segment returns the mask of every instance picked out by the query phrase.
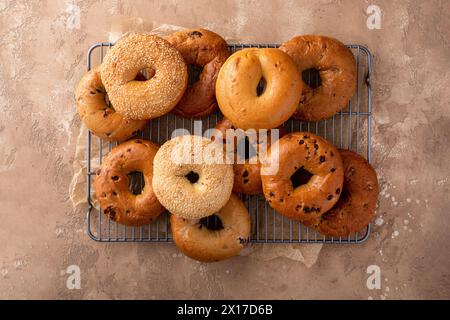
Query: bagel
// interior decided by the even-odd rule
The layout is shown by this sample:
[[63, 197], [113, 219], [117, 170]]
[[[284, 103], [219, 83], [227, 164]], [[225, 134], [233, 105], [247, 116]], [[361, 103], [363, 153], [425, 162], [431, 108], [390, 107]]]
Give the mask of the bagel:
[[345, 107], [351, 99], [355, 92], [357, 75], [357, 69], [354, 57], [351, 51], [343, 44], [335, 39], [323, 36], [309, 35], [295, 37], [283, 44], [279, 49], [289, 54], [297, 66], [301, 75], [303, 71], [310, 69], [318, 69], [320, 76], [321, 85], [313, 89], [304, 82], [301, 99], [297, 109], [293, 116], [295, 118], [307, 121], [318, 121], [332, 116]]
[[[260, 171], [261, 163], [259, 153], [261, 147], [268, 148], [271, 143], [271, 137], [270, 129], [267, 133], [267, 136], [261, 138], [257, 132], [256, 136], [252, 139], [247, 139], [253, 148], [254, 154], [250, 154], [248, 159], [242, 159], [242, 156], [238, 155], [237, 148], [238, 143], [236, 136], [231, 137], [227, 137], [226, 130], [233, 130], [237, 129], [233, 125], [230, 120], [225, 118], [217, 124], [215, 128], [221, 132], [224, 143], [229, 143], [229, 138], [236, 138], [234, 142], [235, 150], [234, 158], [235, 160], [233, 165], [234, 177], [233, 191], [239, 193], [251, 195], [255, 195], [262, 192], [262, 185]], [[277, 128], [279, 131], [279, 137], [283, 136], [286, 132], [283, 126]], [[241, 157], [241, 161], [237, 161], [237, 156]]]
[[[158, 201], [152, 189], [153, 159], [159, 147], [152, 142], [140, 139], [134, 139], [120, 144], [111, 150], [96, 173], [95, 186], [96, 195], [102, 210], [112, 220], [122, 224], [133, 226], [139, 226], [147, 224], [151, 222], [166, 210]], [[142, 172], [145, 184], [140, 194], [136, 195], [129, 191], [129, 180], [128, 175], [133, 172]]]
[[223, 156], [222, 145], [207, 138], [196, 136], [185, 135], [176, 137], [163, 144], [155, 156], [154, 165], [153, 188], [158, 199], [172, 214], [189, 219], [197, 219], [208, 216], [216, 212], [226, 204], [232, 191], [233, 183], [233, 173], [232, 164], [227, 164]]
[[232, 194], [225, 206], [214, 214], [220, 219], [222, 226], [217, 230], [211, 230], [204, 226], [200, 219], [188, 220], [171, 214], [170, 219], [171, 229], [174, 241], [177, 247], [186, 255], [195, 260], [206, 262], [220, 261], [236, 255], [243, 249], [248, 240], [250, 232], [250, 220], [248, 212], [245, 206], [242, 202], [236, 195]]
[[[166, 37], [166, 38], [181, 54], [187, 64], [202, 69], [197, 81], [188, 86], [182, 98], [172, 112], [183, 117], [201, 117], [209, 115], [216, 110], [217, 106], [215, 95], [215, 87], [217, 76], [221, 67], [229, 55], [228, 46], [225, 40], [219, 35], [211, 31], [203, 29], [187, 29], [172, 34]], [[193, 72], [190, 72], [190, 78], [193, 79]]]
[[289, 119], [296, 109], [300, 100], [302, 85], [301, 77], [292, 59], [285, 53], [278, 49], [270, 48], [261, 49], [251, 48], [238, 51], [229, 57], [220, 70], [216, 84], [216, 97], [221, 111], [236, 127], [244, 129], [269, 129], [276, 128]]
[[99, 67], [96, 67], [85, 74], [80, 81], [76, 88], [75, 97], [77, 105], [77, 111], [82, 121], [91, 132], [101, 138], [110, 141], [120, 141], [125, 140], [137, 134], [139, 130], [143, 130], [147, 122], [144, 120], [131, 120], [125, 119], [110, 106], [108, 104], [106, 100], [106, 92], [101, 80], [100, 75]]
[[[133, 34], [118, 41], [106, 55], [101, 68], [101, 77], [111, 102], [115, 109], [126, 118], [135, 120], [152, 119], [165, 114], [172, 110], [182, 97], [186, 88], [188, 79], [187, 67], [178, 51], [167, 41], [157, 36], [145, 34]], [[137, 81], [142, 79], [143, 70], [151, 77], [145, 81]]]
[[[329, 210], [337, 202], [342, 190], [343, 180], [343, 166], [339, 152], [332, 144], [320, 137], [307, 132], [295, 132], [286, 135], [270, 146], [267, 163], [262, 163], [261, 174], [264, 195], [269, 205], [280, 213], [290, 218], [300, 221], [306, 225], [314, 223], [321, 215]], [[310, 177], [295, 187], [291, 178], [303, 173], [309, 171]], [[278, 170], [274, 171], [273, 164], [278, 164]]]
[[346, 150], [339, 150], [343, 161], [344, 169], [344, 181], [342, 193], [338, 201], [334, 207], [323, 215], [315, 226], [319, 232], [325, 235], [338, 237], [341, 236], [347, 236], [351, 234], [362, 230], [371, 222], [374, 217], [378, 193], [378, 184], [376, 172], [368, 162], [361, 156], [352, 151]]

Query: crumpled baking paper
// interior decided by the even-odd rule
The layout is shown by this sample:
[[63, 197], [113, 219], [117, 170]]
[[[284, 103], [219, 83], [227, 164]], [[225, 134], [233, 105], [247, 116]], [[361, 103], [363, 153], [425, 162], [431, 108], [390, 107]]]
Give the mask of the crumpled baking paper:
[[[240, 255], [264, 261], [269, 261], [277, 258], [284, 257], [304, 264], [308, 268], [315, 264], [322, 248], [322, 244], [251, 244], [240, 253]], [[162, 36], [184, 29], [183, 27], [146, 21], [144, 19], [124, 16], [111, 16], [110, 30], [107, 35], [108, 41], [113, 43], [122, 37], [131, 33], [136, 33], [141, 32], [154, 34]], [[74, 207], [85, 206], [87, 202], [86, 191], [86, 158], [87, 128], [82, 124], [77, 140], [73, 168], [74, 175], [69, 188], [69, 192], [70, 198]], [[94, 157], [98, 155], [99, 148], [98, 143], [91, 143], [91, 159], [91, 172], [94, 172], [98, 167], [99, 159]], [[91, 199], [94, 199], [93, 205], [97, 207], [97, 202], [95, 201], [95, 191], [93, 187], [91, 189]], [[223, 37], [229, 42], [240, 43], [242, 39], [229, 38]], [[103, 147], [105, 155], [107, 151], [106, 141]], [[98, 138], [92, 137], [92, 141], [98, 142]]]

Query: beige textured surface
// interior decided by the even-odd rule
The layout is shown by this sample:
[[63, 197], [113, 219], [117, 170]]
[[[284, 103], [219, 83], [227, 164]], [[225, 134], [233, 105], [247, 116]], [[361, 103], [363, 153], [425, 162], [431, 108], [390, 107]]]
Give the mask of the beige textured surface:
[[[382, 10], [382, 30], [369, 30], [366, 26], [366, 8], [372, 3], [365, 1], [196, 1], [191, 3], [170, 1], [6, 1], [0, 2], [0, 145], [0, 197], [2, 222], [0, 226], [0, 298], [313, 298], [450, 298], [449, 170], [450, 144], [448, 131], [450, 126], [449, 83], [449, 1], [376, 1]], [[94, 42], [108, 40], [118, 20], [125, 16], [191, 27], [201, 26], [232, 37], [243, 37], [250, 42], [278, 42], [303, 33], [320, 33], [336, 37], [342, 41], [367, 44], [374, 54], [373, 98], [374, 118], [373, 162], [378, 172], [382, 190], [374, 233], [366, 244], [358, 246], [324, 246], [316, 263], [309, 269], [299, 262], [284, 258], [260, 259], [245, 256], [210, 265], [194, 262], [182, 256], [171, 244], [100, 244], [90, 241], [84, 231], [84, 209], [73, 210], [67, 193], [72, 175], [75, 143], [80, 126], [73, 99], [73, 89], [84, 72], [86, 48]], [[75, 263], [81, 267], [81, 290], [66, 289], [66, 267]], [[366, 286], [367, 266], [380, 265], [382, 276], [381, 290], [369, 290]], [[80, 26], [71, 18], [70, 11], [79, 7], [81, 12]]]

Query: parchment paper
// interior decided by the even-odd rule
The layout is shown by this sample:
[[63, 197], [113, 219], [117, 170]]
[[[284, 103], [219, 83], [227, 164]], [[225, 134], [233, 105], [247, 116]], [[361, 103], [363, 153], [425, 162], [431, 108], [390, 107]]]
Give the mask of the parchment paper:
[[[278, 258], [283, 257], [303, 263], [308, 268], [315, 264], [322, 248], [322, 244], [252, 244], [242, 251], [240, 255], [264, 261], [267, 261]], [[183, 29], [183, 27], [146, 21], [141, 18], [122, 16], [111, 16], [110, 31], [107, 33], [108, 41], [113, 43], [122, 37], [129, 34], [141, 32], [154, 34], [162, 36]], [[74, 207], [85, 206], [87, 202], [86, 191], [86, 142], [87, 131], [86, 127], [82, 125], [77, 139], [75, 155], [75, 159], [73, 165], [74, 176], [70, 184], [69, 191], [70, 198]], [[97, 169], [99, 162], [99, 158], [91, 157], [91, 171], [93, 172]], [[245, 39], [240, 39], [232, 38], [222, 35], [227, 41], [236, 43], [245, 42]], [[91, 155], [98, 155], [99, 144], [91, 144]], [[91, 187], [91, 198], [94, 199], [94, 206], [97, 207], [97, 203], [95, 200], [95, 190]], [[107, 153], [106, 142], [103, 149], [105, 154]], [[99, 141], [95, 137], [92, 141]]]

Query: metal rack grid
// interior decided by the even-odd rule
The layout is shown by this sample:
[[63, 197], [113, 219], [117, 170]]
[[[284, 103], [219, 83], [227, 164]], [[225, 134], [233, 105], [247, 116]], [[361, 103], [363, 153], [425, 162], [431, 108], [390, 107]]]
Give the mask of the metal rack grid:
[[[285, 124], [288, 131], [305, 131], [312, 132], [327, 139], [339, 148], [350, 149], [365, 156], [371, 162], [371, 91], [370, 83], [371, 67], [371, 54], [367, 47], [360, 45], [346, 45], [354, 54], [357, 66], [357, 89], [354, 96], [346, 108], [331, 118], [317, 122], [303, 122], [296, 120], [290, 120]], [[130, 227], [118, 224], [102, 214], [101, 210], [94, 205], [92, 194], [92, 185], [95, 174], [95, 167], [100, 165], [103, 157], [118, 143], [104, 141], [88, 132], [87, 137], [87, 232], [91, 239], [102, 242], [173, 242], [167, 213], [162, 214], [156, 221], [149, 225], [138, 227]], [[339, 244], [362, 243], [368, 239], [371, 228], [370, 224], [363, 232], [353, 234], [347, 237], [330, 237], [322, 235], [296, 221], [291, 220], [279, 214], [268, 205], [263, 195], [253, 196], [240, 195], [246, 205], [251, 216], [252, 226], [250, 241], [257, 243], [328, 243]], [[162, 144], [167, 140], [173, 130], [177, 128], [184, 128], [193, 132], [195, 119], [185, 119], [172, 114], [168, 114], [162, 117], [152, 120], [141, 134], [142, 138], [148, 139]], [[98, 43], [89, 48], [87, 62], [88, 71], [92, 67], [101, 63], [106, 52], [112, 47], [112, 43]], [[265, 48], [277, 48], [276, 44], [230, 44], [229, 48], [231, 52], [250, 47]], [[213, 127], [223, 116], [218, 112], [202, 120], [202, 130]], [[319, 82], [318, 75], [313, 80], [311, 73], [302, 75], [305, 81], [312, 84]]]

